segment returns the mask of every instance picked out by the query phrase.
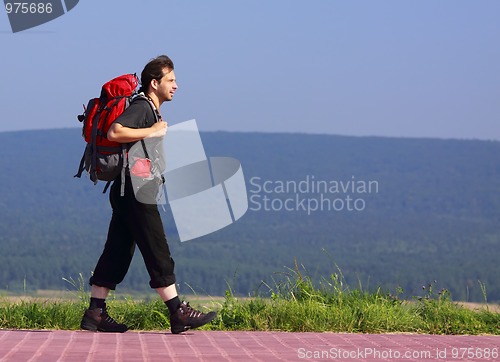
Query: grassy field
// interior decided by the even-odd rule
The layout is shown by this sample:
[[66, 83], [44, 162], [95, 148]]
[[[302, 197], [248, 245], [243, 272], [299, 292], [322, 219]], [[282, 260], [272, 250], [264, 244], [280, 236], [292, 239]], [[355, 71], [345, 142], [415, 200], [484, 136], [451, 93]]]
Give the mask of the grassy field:
[[[432, 283], [423, 288], [424, 295], [407, 300], [400, 299], [399, 293], [390, 294], [382, 291], [366, 292], [360, 288], [352, 289], [344, 285], [341, 273], [332, 275], [315, 287], [310, 279], [301, 275], [298, 270], [290, 270], [286, 279], [269, 288], [270, 298], [237, 298], [228, 287], [225, 297], [216, 298], [195, 296], [189, 296], [190, 303], [203, 311], [218, 310], [218, 316], [211, 324], [202, 328], [213, 330], [245, 330], [305, 332], [393, 333], [466, 334], [489, 334], [500, 335], [500, 313], [487, 305], [475, 305], [473, 309], [452, 301], [445, 289], [434, 291]], [[0, 297], [0, 328], [23, 329], [59, 329], [78, 330], [82, 315], [90, 300], [83, 279], [78, 281], [70, 280], [74, 290], [56, 296], [52, 293], [42, 294], [32, 297]], [[108, 300], [109, 313], [117, 320], [125, 323], [133, 330], [169, 330], [168, 312], [164, 304], [153, 295], [143, 300], [138, 300], [131, 297], [122, 298], [113, 295]]]

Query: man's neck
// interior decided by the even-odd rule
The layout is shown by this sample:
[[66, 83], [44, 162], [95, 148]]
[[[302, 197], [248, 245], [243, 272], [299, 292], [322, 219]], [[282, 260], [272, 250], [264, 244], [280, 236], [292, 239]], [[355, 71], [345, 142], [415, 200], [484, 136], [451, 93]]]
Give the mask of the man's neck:
[[158, 111], [159, 111], [161, 105], [159, 100], [157, 96], [153, 93], [147, 93], [146, 96], [151, 100]]

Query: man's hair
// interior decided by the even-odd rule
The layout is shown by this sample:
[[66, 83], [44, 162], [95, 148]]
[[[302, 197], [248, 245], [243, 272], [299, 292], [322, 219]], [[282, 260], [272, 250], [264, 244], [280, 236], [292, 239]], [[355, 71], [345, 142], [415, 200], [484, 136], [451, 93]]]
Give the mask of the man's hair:
[[172, 61], [167, 55], [161, 55], [148, 62], [144, 68], [141, 74], [141, 85], [140, 92], [147, 92], [151, 82], [153, 79], [160, 80], [164, 76], [163, 69], [168, 67], [169, 71], [174, 70], [174, 65]]

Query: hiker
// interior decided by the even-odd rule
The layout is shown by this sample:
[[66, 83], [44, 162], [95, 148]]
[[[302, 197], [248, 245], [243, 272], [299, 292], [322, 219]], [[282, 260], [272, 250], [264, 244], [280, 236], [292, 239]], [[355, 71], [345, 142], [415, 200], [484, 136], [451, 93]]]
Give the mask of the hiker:
[[[155, 289], [168, 308], [170, 315], [171, 333], [177, 334], [192, 328], [199, 327], [214, 320], [216, 312], [203, 313], [192, 308], [189, 304], [179, 299], [175, 283], [174, 264], [165, 235], [162, 221], [156, 203], [145, 203], [138, 201], [134, 193], [130, 172], [126, 172], [124, 193], [121, 192], [123, 178], [117, 177], [112, 183], [109, 196], [112, 212], [106, 243], [90, 280], [91, 290], [90, 307], [85, 311], [81, 324], [81, 329], [105, 332], [125, 332], [129, 328], [124, 324], [118, 323], [108, 315], [105, 301], [110, 290], [115, 290], [116, 286], [123, 280], [129, 268], [136, 243], [142, 255], [150, 278], [150, 286]], [[130, 144], [146, 139], [156, 138], [160, 141], [167, 131], [167, 123], [161, 119], [160, 106], [165, 102], [171, 101], [177, 88], [173, 62], [164, 54], [148, 62], [141, 74], [141, 86], [140, 91], [145, 97], [137, 97], [113, 123], [107, 134], [108, 140], [126, 144]], [[156, 187], [162, 187], [156, 178]]]

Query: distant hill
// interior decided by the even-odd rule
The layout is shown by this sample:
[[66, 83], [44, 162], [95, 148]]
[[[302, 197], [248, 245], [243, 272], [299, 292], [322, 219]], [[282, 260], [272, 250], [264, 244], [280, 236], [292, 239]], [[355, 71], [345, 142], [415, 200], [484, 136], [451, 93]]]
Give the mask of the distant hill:
[[[247, 185], [250, 208], [241, 220], [224, 229], [196, 240], [180, 243], [169, 210], [162, 214], [176, 265], [176, 272], [182, 293], [221, 295], [229, 283], [235, 292], [242, 294], [269, 291], [263, 281], [273, 288], [294, 264], [294, 258], [316, 280], [341, 271], [350, 285], [371, 289], [379, 287], [392, 291], [401, 286], [406, 295], [423, 294], [422, 286], [437, 281], [435, 288], [448, 288], [455, 300], [484, 301], [479, 282], [484, 283], [489, 301], [500, 301], [500, 146], [500, 142], [464, 140], [413, 139], [294, 134], [207, 132], [200, 134], [208, 156], [232, 156], [241, 162]], [[79, 128], [0, 133], [0, 289], [20, 291], [24, 284], [31, 289], [64, 289], [70, 287], [62, 278], [76, 278], [80, 272], [88, 278], [104, 245], [110, 213], [107, 196], [101, 193], [103, 185], [93, 186], [89, 180], [74, 178], [84, 145]], [[148, 277], [138, 251], [121, 291], [148, 290]]]

